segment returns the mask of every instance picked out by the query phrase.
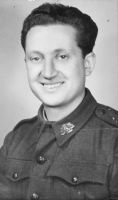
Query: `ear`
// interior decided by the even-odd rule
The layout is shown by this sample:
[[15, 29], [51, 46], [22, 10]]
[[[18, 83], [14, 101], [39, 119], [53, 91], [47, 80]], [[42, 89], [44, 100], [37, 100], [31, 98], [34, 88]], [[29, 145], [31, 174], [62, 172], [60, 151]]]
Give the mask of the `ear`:
[[93, 72], [95, 65], [96, 61], [96, 57], [94, 53], [92, 52], [88, 54], [85, 56], [84, 62], [85, 72], [86, 76], [88, 76]]

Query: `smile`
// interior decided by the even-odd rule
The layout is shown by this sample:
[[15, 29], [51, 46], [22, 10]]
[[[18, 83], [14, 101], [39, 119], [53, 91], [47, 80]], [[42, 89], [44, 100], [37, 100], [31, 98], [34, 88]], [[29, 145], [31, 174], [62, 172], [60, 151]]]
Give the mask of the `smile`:
[[52, 90], [57, 88], [63, 84], [63, 82], [60, 82], [56, 83], [45, 83], [41, 84], [44, 85], [42, 86], [49, 90]]

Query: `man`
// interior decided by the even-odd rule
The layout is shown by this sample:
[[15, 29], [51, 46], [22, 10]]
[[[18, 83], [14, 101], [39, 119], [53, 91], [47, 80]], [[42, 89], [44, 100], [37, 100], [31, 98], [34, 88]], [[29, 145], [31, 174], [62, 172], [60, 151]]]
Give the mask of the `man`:
[[86, 77], [92, 73], [95, 63], [95, 56], [93, 50], [98, 30], [94, 21], [87, 15], [83, 13], [76, 8], [57, 4], [52, 4], [46, 3], [33, 10], [31, 14], [24, 21], [21, 37], [21, 41], [25, 54], [25, 59], [29, 83], [31, 89], [36, 96], [42, 103], [37, 116], [31, 119], [24, 120], [17, 124], [13, 131], [6, 136], [5, 141], [0, 153], [0, 200], [31, 200], [76, 200], [96, 200], [101, 199], [118, 200], [118, 112], [106, 106], [99, 104], [94, 98], [90, 92], [85, 86]]

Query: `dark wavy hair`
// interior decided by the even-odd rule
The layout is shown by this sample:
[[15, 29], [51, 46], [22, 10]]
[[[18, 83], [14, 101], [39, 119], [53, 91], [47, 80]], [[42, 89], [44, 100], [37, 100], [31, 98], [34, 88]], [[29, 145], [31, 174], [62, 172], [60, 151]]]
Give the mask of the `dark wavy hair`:
[[92, 52], [95, 42], [97, 36], [98, 30], [96, 23], [92, 20], [90, 16], [84, 13], [83, 13], [78, 9], [74, 7], [60, 4], [54, 4], [47, 3], [43, 4], [33, 10], [30, 15], [28, 15], [26, 19], [24, 21], [22, 30], [21, 35], [21, 43], [24, 50], [25, 50], [25, 43], [27, 34], [29, 30], [33, 27], [37, 25], [41, 25], [60, 24], [64, 24], [73, 26], [77, 31], [77, 35], [76, 37], [78, 48], [79, 46], [82, 51], [83, 57], [85, 57], [88, 53]]

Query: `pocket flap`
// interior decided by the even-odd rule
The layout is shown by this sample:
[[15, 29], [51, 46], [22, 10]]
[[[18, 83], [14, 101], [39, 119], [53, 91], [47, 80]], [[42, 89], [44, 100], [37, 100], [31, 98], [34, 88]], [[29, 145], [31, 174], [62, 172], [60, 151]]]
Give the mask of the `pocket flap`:
[[17, 181], [21, 180], [22, 179], [29, 178], [30, 174], [31, 166], [31, 161], [27, 161], [15, 159], [7, 159], [6, 164], [6, 177], [12, 181], [16, 182]]
[[78, 163], [70, 164], [72, 165], [65, 163], [67, 164], [63, 165], [62, 164], [59, 166], [53, 165], [49, 170], [47, 174], [47, 176], [57, 177], [58, 178], [62, 179], [67, 182], [74, 185], [86, 182], [96, 183], [103, 184], [105, 183], [107, 174], [108, 166], [106, 165], [90, 163]]

